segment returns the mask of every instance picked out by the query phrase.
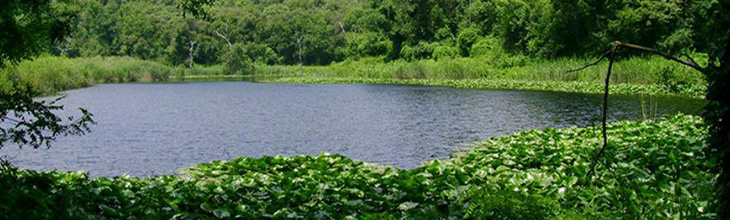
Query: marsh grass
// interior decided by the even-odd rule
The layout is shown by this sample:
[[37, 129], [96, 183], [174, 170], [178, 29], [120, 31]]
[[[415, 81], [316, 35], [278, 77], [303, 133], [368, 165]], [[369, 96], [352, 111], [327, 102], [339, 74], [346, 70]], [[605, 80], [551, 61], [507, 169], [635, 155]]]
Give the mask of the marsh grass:
[[[380, 62], [375, 62], [371, 60], [359, 61], [346, 61], [326, 66], [312, 66], [304, 67], [302, 74], [298, 74], [296, 67], [278, 66], [261, 66], [256, 69], [255, 74], [301, 75], [305, 77], [322, 78], [363, 78], [386, 79], [488, 79], [534, 81], [558, 81], [603, 82], [606, 70], [605, 63], [585, 70], [571, 73], [565, 72], [593, 61], [593, 58], [564, 58], [551, 60], [543, 59], [537, 59], [527, 60], [518, 65], [503, 65], [497, 61], [478, 58], [457, 58], [437, 61], [432, 60]], [[650, 84], [667, 83], [671, 81], [684, 82], [691, 84], [703, 84], [704, 80], [701, 74], [687, 67], [679, 66], [658, 57], [632, 57], [617, 62], [612, 79], [612, 83]]]
[[219, 67], [198, 67], [191, 69], [187, 68], [170, 66], [152, 61], [146, 61], [128, 57], [111, 57], [69, 58], [49, 56], [42, 56], [31, 61], [25, 61], [11, 67], [1, 70], [3, 75], [0, 79], [0, 87], [5, 84], [10, 84], [12, 80], [30, 85], [34, 90], [42, 95], [49, 95], [61, 91], [90, 86], [96, 83], [154, 82], [166, 81], [174, 75], [184, 76], [189, 75], [210, 75], [219, 74], [223, 69]]
[[[295, 66], [272, 66], [257, 64], [249, 74], [235, 75], [226, 73], [222, 66], [197, 66], [191, 69], [179, 66], [170, 66], [152, 61], [145, 61], [128, 57], [116, 57], [68, 58], [44, 56], [31, 61], [22, 62], [13, 67], [2, 70], [4, 75], [12, 75], [29, 84], [42, 94], [50, 94], [60, 91], [88, 86], [97, 83], [150, 82], [172, 80], [246, 80], [264, 82], [309, 83], [361, 83], [448, 86], [475, 89], [508, 89], [557, 91], [591, 93], [598, 93], [605, 76], [605, 63], [578, 72], [566, 73], [567, 70], [582, 66], [594, 59], [590, 58], [531, 59], [523, 56], [501, 57], [496, 59], [480, 58], [461, 58], [436, 60], [400, 61], [385, 62], [382, 58], [365, 58], [358, 60], [348, 60], [326, 66], [305, 66], [301, 71]], [[611, 81], [618, 88], [625, 88], [615, 91], [620, 94], [676, 95], [700, 98], [704, 93], [706, 84], [703, 75], [689, 68], [675, 64], [658, 57], [632, 57], [619, 60], [615, 66]], [[9, 80], [0, 77], [0, 87]]]
[[[593, 93], [601, 93], [606, 70], [606, 63], [577, 72], [565, 73], [567, 71], [584, 65], [594, 60], [590, 58], [563, 58], [554, 60], [521, 58], [517, 61], [491, 60], [479, 58], [458, 58], [437, 61], [431, 60], [424, 60], [408, 62], [402, 61], [385, 62], [369, 59], [358, 61], [346, 61], [326, 66], [306, 66], [300, 74], [295, 67], [281, 66], [264, 66], [256, 68], [256, 75], [265, 75], [273, 71], [284, 78], [271, 78], [263, 81], [270, 82], [299, 83], [358, 83], [445, 86], [460, 88], [479, 89], [533, 90]], [[658, 57], [633, 57], [621, 60], [616, 64], [611, 78], [613, 93], [625, 94], [675, 95], [698, 98], [702, 97], [706, 87], [703, 75], [689, 68], [677, 65]]]

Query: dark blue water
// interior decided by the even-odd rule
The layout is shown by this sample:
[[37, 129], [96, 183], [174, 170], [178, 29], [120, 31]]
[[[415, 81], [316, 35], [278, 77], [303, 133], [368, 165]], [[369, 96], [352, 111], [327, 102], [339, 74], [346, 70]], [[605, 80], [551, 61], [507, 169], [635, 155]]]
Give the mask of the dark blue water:
[[[553, 127], [597, 125], [602, 97], [597, 95], [543, 92], [471, 90], [431, 87], [414, 87], [371, 85], [330, 85], [262, 84], [242, 82], [199, 82], [164, 84], [111, 84], [70, 91], [62, 102], [68, 110], [83, 106], [94, 114], [97, 125], [92, 126], [92, 132], [85, 136], [62, 137], [49, 149], [18, 149], [10, 147], [0, 150], [0, 154], [9, 155], [13, 163], [23, 168], [43, 170], [87, 170], [94, 176], [116, 176], [126, 173], [135, 176], [170, 174], [181, 168], [216, 159], [228, 159], [240, 156], [319, 154], [323, 152], [337, 153], [368, 162], [387, 164], [402, 168], [412, 168], [427, 160], [448, 158], [456, 147], [493, 136], [510, 134], [516, 131]], [[641, 98], [632, 96], [613, 96], [611, 102], [610, 119], [642, 119]], [[698, 113], [703, 101], [665, 97], [658, 99], [658, 113]]]

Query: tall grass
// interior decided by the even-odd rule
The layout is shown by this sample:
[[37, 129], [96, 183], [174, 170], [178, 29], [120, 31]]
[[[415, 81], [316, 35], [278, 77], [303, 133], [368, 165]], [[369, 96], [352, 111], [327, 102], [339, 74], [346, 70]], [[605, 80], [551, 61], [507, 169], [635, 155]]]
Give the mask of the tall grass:
[[[346, 61], [326, 66], [314, 66], [304, 67], [302, 73], [299, 73], [297, 68], [292, 66], [264, 66], [256, 68], [256, 74], [267, 74], [274, 72], [280, 75], [287, 75], [317, 78], [359, 78], [382, 79], [485, 79], [531, 81], [556, 81], [603, 82], [606, 71], [606, 63], [577, 72], [566, 73], [567, 70], [574, 69], [592, 61], [592, 58], [564, 58], [551, 60], [543, 59], [538, 59], [515, 61], [506, 64], [502, 60], [497, 61], [478, 58], [458, 58], [454, 59], [436, 61], [432, 60], [381, 62], [370, 59], [358, 61]], [[693, 84], [704, 84], [704, 78], [700, 73], [690, 68], [678, 65], [658, 57], [634, 57], [618, 61], [614, 66], [611, 82], [616, 83], [647, 84], [678, 82]]]
[[4, 77], [0, 77], [0, 86], [9, 83], [9, 78], [13, 77], [21, 83], [27, 83], [37, 92], [44, 95], [48, 95], [60, 91], [84, 87], [99, 83], [149, 82], [165, 81], [174, 75], [196, 75], [217, 74], [221, 72], [220, 68], [197, 67], [192, 69], [170, 66], [151, 61], [146, 61], [128, 57], [96, 57], [71, 59], [67, 58], [50, 56], [43, 56], [31, 61], [25, 61], [1, 71]]
[[[568, 70], [583, 66], [594, 59], [588, 58], [533, 59], [522, 56], [500, 56], [496, 58], [462, 58], [438, 60], [400, 61], [385, 62], [379, 58], [365, 58], [355, 61], [349, 60], [325, 66], [305, 66], [301, 72], [296, 66], [275, 66], [257, 65], [251, 74], [244, 76], [227, 74], [221, 66], [187, 68], [179, 66], [170, 66], [152, 61], [145, 61], [128, 57], [99, 57], [70, 59], [60, 57], [44, 56], [31, 61], [22, 62], [13, 67], [2, 70], [4, 77], [0, 77], [0, 90], [3, 86], [3, 80], [7, 81], [7, 75], [12, 75], [31, 86], [42, 94], [50, 94], [60, 91], [88, 86], [97, 83], [150, 82], [163, 81], [171, 79], [182, 80], [234, 80], [249, 79], [270, 82], [335, 83], [364, 83], [368, 82], [394, 84], [417, 84], [427, 81], [429, 85], [452, 84], [465, 84], [465, 88], [500, 89], [530, 89], [581, 92], [599, 92], [606, 73], [606, 63], [577, 72], [565, 73]], [[658, 57], [631, 57], [619, 61], [615, 64], [611, 80], [613, 84], [625, 84], [628, 89], [623, 92], [631, 94], [636, 90], [648, 94], [671, 94], [698, 97], [704, 93], [705, 80], [701, 73]], [[450, 82], [455, 80], [464, 82]]]
[[[605, 78], [607, 62], [580, 71], [567, 73], [567, 71], [582, 66], [595, 60], [588, 58], [532, 59], [521, 57], [509, 57], [496, 60], [481, 58], [461, 58], [436, 61], [432, 60], [383, 62], [372, 58], [356, 61], [346, 61], [326, 66], [316, 66], [304, 67], [301, 74], [295, 66], [265, 66], [256, 68], [256, 74], [262, 75], [274, 72], [287, 78], [263, 80], [269, 82], [308, 83], [365, 83], [419, 85], [453, 86], [460, 88], [542, 90], [589, 93], [602, 93], [603, 89], [602, 84]], [[676, 64], [658, 57], [633, 57], [620, 60], [614, 65], [611, 80], [612, 84], [621, 89], [615, 92], [626, 94], [653, 94], [676, 95], [699, 98], [703, 96], [705, 89], [705, 80], [702, 74], [690, 68]]]

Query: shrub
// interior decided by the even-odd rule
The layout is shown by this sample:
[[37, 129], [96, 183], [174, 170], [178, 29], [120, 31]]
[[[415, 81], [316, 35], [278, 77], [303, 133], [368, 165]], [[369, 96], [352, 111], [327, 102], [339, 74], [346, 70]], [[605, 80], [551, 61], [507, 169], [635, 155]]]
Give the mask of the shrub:
[[224, 64], [224, 70], [225, 74], [251, 74], [253, 70], [253, 66], [252, 61], [248, 54], [247, 46], [240, 44], [234, 44], [232, 50], [225, 54], [222, 59]]
[[457, 48], [451, 46], [443, 45], [439, 45], [441, 46], [436, 46], [433, 51], [432, 57], [436, 60], [440, 60], [449, 59], [455, 58], [459, 56], [459, 52]]
[[512, 219], [537, 220], [552, 219], [556, 214], [561, 212], [560, 204], [555, 200], [538, 195], [524, 194], [508, 189], [489, 189], [482, 187], [472, 187], [466, 190], [458, 202], [467, 206], [463, 211], [464, 215], [464, 219], [503, 219], [505, 220]]
[[392, 49], [392, 42], [383, 35], [378, 33], [372, 32], [367, 32], [363, 33], [359, 33], [355, 35], [348, 47], [348, 55], [358, 58], [363, 57], [372, 56], [376, 56], [384, 54], [388, 54]]
[[434, 43], [428, 43], [424, 41], [420, 41], [417, 45], [411, 46], [406, 45], [402, 46], [401, 53], [401, 58], [410, 61], [420, 60], [425, 59], [430, 59], [433, 53], [434, 49], [438, 44]]
[[480, 38], [471, 46], [469, 54], [472, 57], [483, 57], [488, 58], [501, 56], [504, 52], [501, 42], [497, 39], [490, 36]]
[[465, 57], [471, 56], [470, 55], [470, 50], [472, 46], [479, 38], [479, 30], [477, 29], [471, 28], [467, 28], [462, 30], [461, 30], [458, 36], [458, 46], [460, 50], [461, 55]]

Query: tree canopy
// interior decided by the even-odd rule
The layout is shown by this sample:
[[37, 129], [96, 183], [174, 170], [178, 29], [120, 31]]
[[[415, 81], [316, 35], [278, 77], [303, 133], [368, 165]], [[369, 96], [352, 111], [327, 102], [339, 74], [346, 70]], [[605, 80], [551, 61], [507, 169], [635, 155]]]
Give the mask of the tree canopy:
[[[383, 57], [387, 60], [402, 59], [436, 59], [443, 56], [474, 57], [471, 51], [486, 47], [497, 48], [493, 51], [549, 58], [564, 56], [597, 55], [608, 48], [609, 43], [616, 40], [632, 42], [670, 52], [711, 52], [713, 38], [708, 37], [713, 23], [709, 18], [718, 2], [710, 0], [682, 0], [660, 1], [638, 0], [605, 1], [547, 0], [475, 0], [457, 1], [435, 0], [303, 0], [275, 1], [243, 0], [208, 0], [166, 1], [146, 0], [124, 1], [69, 0], [63, 10], [74, 11], [73, 33], [48, 51], [72, 57], [83, 56], [129, 56], [158, 61], [173, 65], [187, 65], [191, 58], [195, 63], [207, 65], [221, 64], [233, 44], [240, 44], [253, 62], [272, 64], [294, 64], [299, 62], [297, 37], [302, 37], [302, 59], [305, 64], [316, 65], [364, 57]], [[180, 11], [181, 7], [190, 14], [203, 16], [185, 16]]]

